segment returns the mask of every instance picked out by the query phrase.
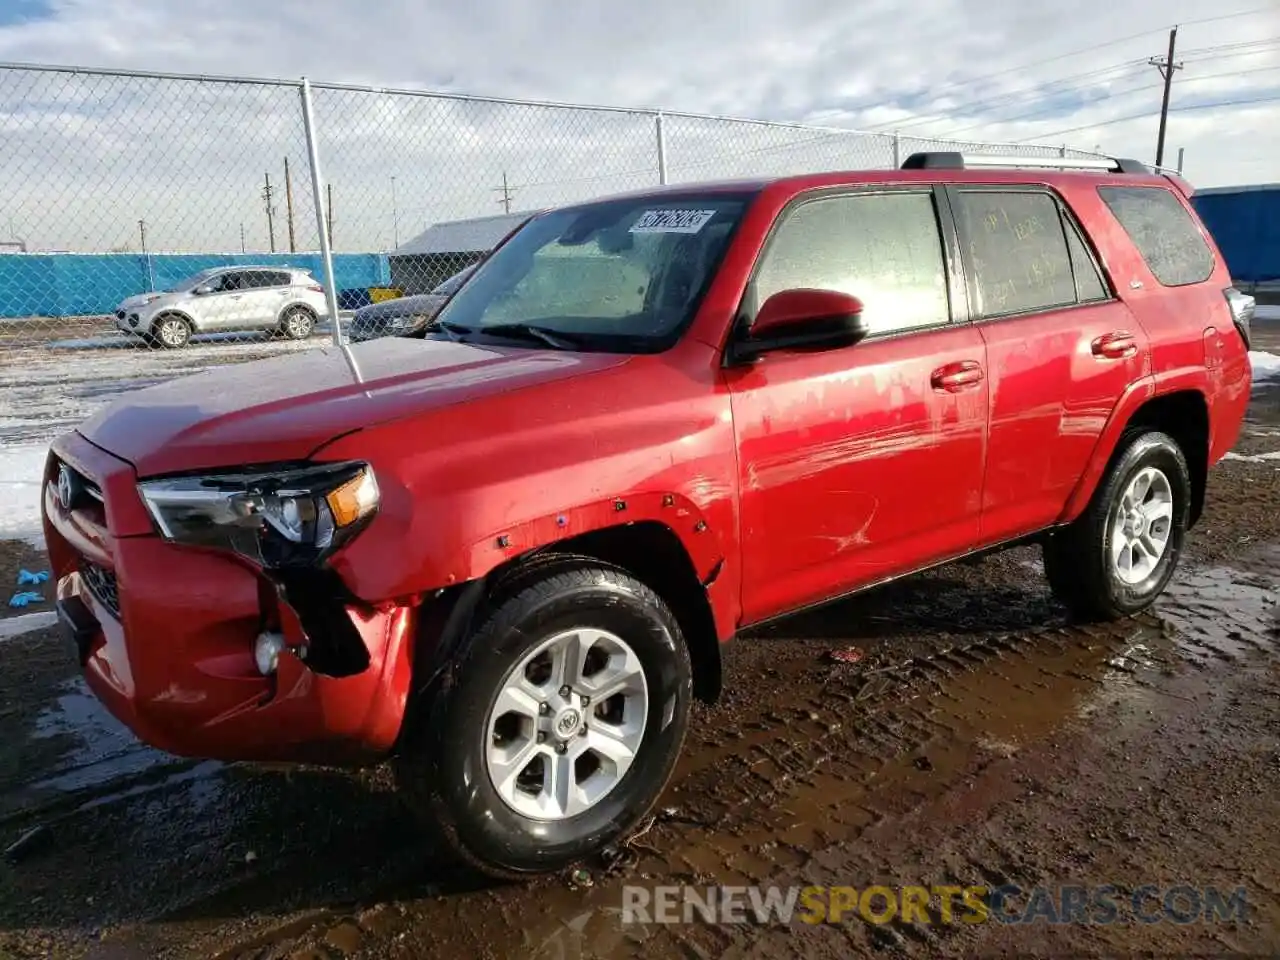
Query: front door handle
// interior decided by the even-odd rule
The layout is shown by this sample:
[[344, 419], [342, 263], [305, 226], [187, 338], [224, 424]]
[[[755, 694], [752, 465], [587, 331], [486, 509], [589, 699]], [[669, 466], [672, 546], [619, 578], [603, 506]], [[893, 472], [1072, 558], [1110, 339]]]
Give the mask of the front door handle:
[[1100, 358], [1113, 359], [1122, 359], [1132, 356], [1138, 352], [1136, 337], [1128, 331], [1114, 331], [1095, 338], [1092, 342], [1091, 347], [1093, 355]]
[[949, 392], [959, 392], [980, 384], [985, 377], [980, 362], [972, 360], [966, 360], [945, 365], [934, 370], [931, 375], [931, 385], [934, 390]]

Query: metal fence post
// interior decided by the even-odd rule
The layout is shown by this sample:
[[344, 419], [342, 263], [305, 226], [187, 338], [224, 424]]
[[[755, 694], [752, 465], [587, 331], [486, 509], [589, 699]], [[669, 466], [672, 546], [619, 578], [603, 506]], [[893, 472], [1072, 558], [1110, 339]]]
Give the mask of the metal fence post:
[[330, 315], [333, 343], [341, 349], [357, 381], [361, 380], [358, 368], [342, 335], [328, 222], [324, 200], [324, 186], [321, 173], [310, 84], [308, 78], [301, 79], [300, 94], [311, 181], [324, 277], [326, 301]]
[[666, 185], [668, 181], [667, 166], [666, 145], [663, 114], [660, 110], [655, 116], [655, 126], [659, 184]]
[[899, 133], [895, 131], [893, 135], [892, 147], [893, 155], [893, 168], [898, 170], [901, 166], [901, 139]]

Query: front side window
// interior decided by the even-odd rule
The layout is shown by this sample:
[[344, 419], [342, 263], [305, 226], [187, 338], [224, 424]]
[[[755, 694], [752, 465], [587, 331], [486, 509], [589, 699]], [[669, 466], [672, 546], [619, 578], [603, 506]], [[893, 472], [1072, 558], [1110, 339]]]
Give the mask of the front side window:
[[864, 304], [863, 319], [872, 334], [919, 328], [947, 322], [950, 314], [942, 243], [932, 192], [903, 192], [828, 197], [804, 202], [787, 215], [771, 239], [755, 281], [755, 297], [757, 306], [781, 290], [800, 288], [830, 289], [854, 296]]
[[1196, 224], [1186, 209], [1170, 191], [1161, 187], [1099, 187], [1099, 194], [1134, 243], [1156, 280], [1164, 286], [1177, 286], [1203, 282], [1211, 276], [1214, 268], [1214, 257]]
[[453, 335], [478, 335], [526, 339], [531, 326], [562, 348], [639, 351], [663, 349], [690, 323], [751, 196], [712, 193], [605, 201], [551, 212], [531, 219], [482, 264], [436, 317], [438, 325]]
[[1051, 195], [1037, 191], [961, 190], [956, 193], [955, 212], [972, 275], [971, 281], [980, 317], [998, 317], [1066, 307], [1078, 302], [1072, 259], [1058, 205]]
[[211, 285], [215, 291], [226, 292], [237, 291], [247, 287], [246, 274], [239, 272], [229, 272], [224, 274], [212, 281]]

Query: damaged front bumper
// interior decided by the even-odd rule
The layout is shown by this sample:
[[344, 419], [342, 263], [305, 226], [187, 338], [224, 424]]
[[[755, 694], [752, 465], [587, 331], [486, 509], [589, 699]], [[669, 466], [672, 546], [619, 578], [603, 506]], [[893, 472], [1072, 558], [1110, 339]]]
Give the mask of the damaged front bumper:
[[[348, 763], [377, 759], [396, 742], [410, 693], [418, 608], [411, 604], [366, 605], [347, 595], [336, 575], [322, 565], [272, 572], [226, 551], [176, 546], [155, 535], [136, 492], [132, 468], [73, 434], [56, 442], [48, 460], [43, 498], [45, 532], [56, 582], [59, 614], [91, 689], [109, 711], [146, 743], [173, 754], [213, 759]], [[91, 492], [68, 505], [61, 500], [57, 478], [65, 462]], [[269, 670], [260, 668], [258, 640], [266, 633], [280, 638]]]

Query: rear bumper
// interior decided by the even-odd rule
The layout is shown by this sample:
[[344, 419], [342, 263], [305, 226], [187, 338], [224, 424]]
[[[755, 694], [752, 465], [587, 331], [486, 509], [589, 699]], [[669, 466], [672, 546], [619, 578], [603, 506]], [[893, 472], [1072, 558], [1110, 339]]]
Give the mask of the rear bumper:
[[45, 475], [53, 475], [63, 459], [104, 491], [105, 510], [63, 508], [50, 484], [43, 491], [44, 526], [57, 588], [59, 616], [91, 689], [111, 713], [147, 744], [177, 755], [228, 760], [360, 762], [384, 755], [396, 741], [410, 691], [416, 607], [390, 604], [377, 609], [343, 608], [371, 653], [368, 669], [349, 677], [319, 675], [291, 652], [281, 653], [276, 673], [262, 677], [254, 661], [254, 641], [264, 629], [278, 629], [293, 646], [305, 642], [297, 617], [262, 571], [232, 556], [173, 545], [140, 530], [132, 468], [72, 433], [55, 443]]

